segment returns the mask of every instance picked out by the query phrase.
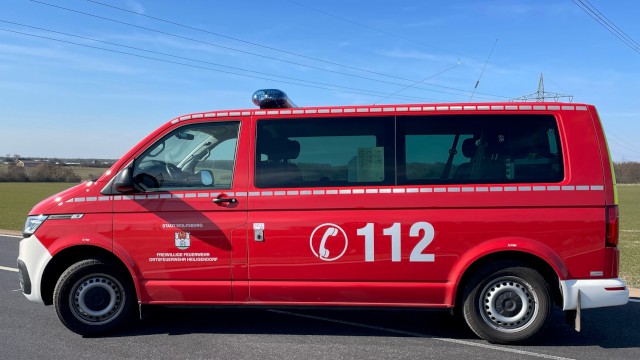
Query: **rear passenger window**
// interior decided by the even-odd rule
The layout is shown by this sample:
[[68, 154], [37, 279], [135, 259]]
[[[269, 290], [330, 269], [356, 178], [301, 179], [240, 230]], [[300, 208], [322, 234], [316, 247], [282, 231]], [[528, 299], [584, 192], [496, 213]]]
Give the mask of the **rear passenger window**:
[[258, 121], [257, 129], [256, 160], [256, 186], [261, 188], [270, 187], [321, 187], [367, 185], [392, 185], [395, 181], [395, 163], [393, 119], [388, 117], [376, 118], [328, 118], [269, 120]]
[[397, 123], [398, 137], [398, 184], [446, 184], [491, 183], [558, 182], [563, 179], [562, 155], [556, 122], [554, 116], [542, 115], [475, 115], [465, 116], [398, 117]]

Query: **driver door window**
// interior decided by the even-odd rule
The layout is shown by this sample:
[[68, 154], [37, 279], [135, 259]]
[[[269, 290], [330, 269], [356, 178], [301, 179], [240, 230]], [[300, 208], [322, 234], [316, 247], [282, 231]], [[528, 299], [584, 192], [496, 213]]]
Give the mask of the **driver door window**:
[[142, 192], [201, 188], [212, 189], [231, 189], [235, 162], [239, 122], [217, 122], [215, 123], [203, 123], [184, 126], [173, 131], [165, 136], [150, 147], [135, 160], [133, 170], [134, 185]]

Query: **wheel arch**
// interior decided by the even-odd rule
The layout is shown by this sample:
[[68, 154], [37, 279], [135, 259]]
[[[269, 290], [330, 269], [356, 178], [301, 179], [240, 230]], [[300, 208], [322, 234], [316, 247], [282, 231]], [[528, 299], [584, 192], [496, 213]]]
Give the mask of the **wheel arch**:
[[546, 257], [541, 254], [523, 250], [512, 250], [500, 249], [493, 252], [489, 252], [478, 256], [465, 262], [459, 262], [457, 266], [458, 270], [455, 274], [455, 281], [451, 282], [454, 285], [449, 294], [450, 298], [450, 302], [456, 309], [460, 309], [463, 299], [464, 290], [474, 273], [480, 269], [492, 263], [503, 261], [509, 261], [518, 262], [530, 267], [539, 272], [548, 284], [550, 289], [553, 303], [560, 305], [562, 304], [562, 292], [560, 286], [560, 280], [566, 278], [566, 268], [557, 256]]
[[129, 275], [128, 279], [136, 292], [136, 296], [139, 300], [139, 293], [135, 278], [132, 272], [118, 256], [111, 252], [101, 247], [88, 245], [79, 245], [66, 248], [55, 254], [49, 262], [44, 270], [41, 284], [41, 294], [45, 305], [51, 305], [53, 302], [53, 293], [57, 282], [63, 272], [73, 264], [86, 259], [94, 258], [99, 259], [112, 264], [121, 272]]

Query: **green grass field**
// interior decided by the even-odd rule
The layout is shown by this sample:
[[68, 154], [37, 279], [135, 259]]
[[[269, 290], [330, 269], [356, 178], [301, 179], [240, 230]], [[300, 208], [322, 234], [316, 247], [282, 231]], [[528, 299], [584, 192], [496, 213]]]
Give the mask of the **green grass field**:
[[47, 197], [77, 184], [70, 183], [0, 183], [0, 229], [21, 231], [29, 211], [36, 204]]
[[620, 212], [620, 236], [619, 247], [621, 254], [621, 277], [631, 286], [636, 288], [640, 287], [640, 250], [640, 185], [618, 185]]
[[[618, 185], [620, 208], [620, 241], [619, 246], [621, 253], [621, 275], [631, 287], [640, 287], [640, 239], [640, 185]], [[30, 209], [38, 202], [49, 196], [74, 185], [69, 183], [0, 183], [0, 229], [21, 231], [26, 217]]]

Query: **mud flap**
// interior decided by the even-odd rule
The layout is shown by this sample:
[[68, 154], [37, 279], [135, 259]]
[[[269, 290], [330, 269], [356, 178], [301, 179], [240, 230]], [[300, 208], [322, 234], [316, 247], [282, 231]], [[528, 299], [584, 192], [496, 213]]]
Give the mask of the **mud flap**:
[[581, 293], [582, 292], [578, 291], [577, 305], [575, 310], [568, 310], [565, 312], [566, 318], [567, 323], [572, 327], [578, 332], [582, 331], [581, 330]]

